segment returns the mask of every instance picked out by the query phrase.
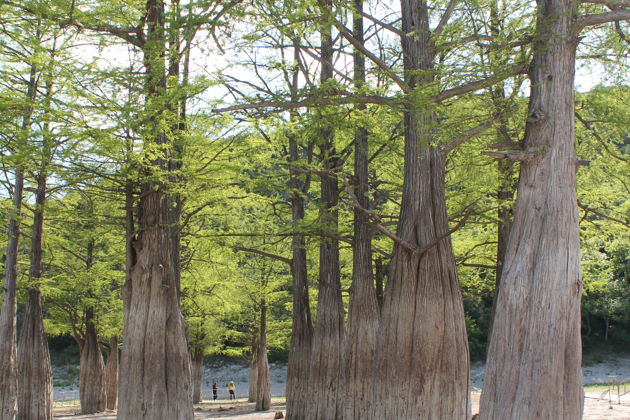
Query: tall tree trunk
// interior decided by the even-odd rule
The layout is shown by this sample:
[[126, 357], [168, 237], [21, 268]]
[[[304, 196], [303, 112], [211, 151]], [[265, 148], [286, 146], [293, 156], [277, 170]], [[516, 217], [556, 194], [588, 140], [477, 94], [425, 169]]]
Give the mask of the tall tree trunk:
[[[180, 205], [176, 197], [172, 196], [168, 190], [168, 185], [161, 181], [150, 181], [143, 186], [138, 212], [138, 232], [132, 245], [134, 249], [128, 281], [123, 290], [125, 324], [119, 388], [118, 420], [193, 420], [190, 357], [187, 348], [186, 332], [179, 299], [179, 266], [178, 245]], [[147, 79], [147, 109], [150, 113], [147, 142], [161, 151], [160, 155], [147, 165], [149, 171], [170, 173], [176, 165], [170, 148], [172, 141], [163, 130], [163, 116], [168, 110], [160, 107], [166, 93], [164, 3], [159, 0], [149, 0], [146, 5], [147, 15], [147, 42], [143, 48]]]
[[110, 338], [109, 343], [109, 347], [107, 353], [107, 359], [105, 367], [104, 381], [105, 383], [106, 405], [107, 410], [115, 410], [117, 406], [118, 380], [118, 366], [119, 362], [118, 353], [118, 337], [115, 336]]
[[[444, 172], [444, 159], [441, 152], [435, 145], [436, 115], [426, 103], [409, 106], [405, 113], [405, 164], [402, 203], [397, 235], [414, 249], [425, 250], [412, 252], [398, 241], [395, 245], [382, 311], [382, 334], [379, 347], [380, 353], [379, 367], [384, 380], [378, 384], [382, 397], [379, 405], [380, 413], [376, 418], [410, 418], [463, 420], [469, 418], [469, 357], [462, 300], [455, 270], [455, 262], [450, 238], [445, 201]], [[412, 89], [421, 84], [433, 82], [433, 54], [429, 30], [428, 9], [425, 2], [403, 0], [401, 4], [403, 33], [402, 44], [407, 83]]]
[[[305, 214], [304, 194], [307, 186], [300, 181], [300, 173], [297, 167], [299, 156], [297, 140], [295, 135], [291, 134], [288, 139], [289, 145], [289, 160], [292, 218], [293, 229], [297, 232], [293, 234], [291, 246], [292, 258], [291, 262], [293, 311], [292, 318], [292, 331], [288, 363], [286, 392], [287, 398], [287, 419], [302, 420], [310, 397], [307, 379], [310, 371], [310, 359], [313, 330], [309, 299], [307, 268], [306, 242], [303, 234], [298, 233]], [[291, 91], [293, 100], [297, 97], [298, 72], [297, 64], [294, 70]], [[296, 64], [299, 59], [299, 40], [294, 39], [294, 57]], [[292, 118], [297, 117], [292, 113]]]
[[267, 307], [266, 300], [262, 299], [261, 304], [260, 327], [259, 343], [258, 347], [257, 356], [258, 361], [257, 366], [256, 395], [256, 411], [262, 411], [269, 410], [271, 405], [271, 396], [269, 376], [269, 369], [266, 345], [267, 327]]
[[496, 314], [489, 349], [484, 389], [481, 400], [480, 419], [580, 419], [582, 414], [582, 392], [580, 318], [581, 278], [579, 262], [579, 239], [576, 194], [576, 158], [574, 142], [574, 107], [573, 90], [576, 42], [574, 1], [569, 0], [540, 0], [532, 68], [530, 100], [524, 147], [529, 156], [521, 165], [515, 214], [506, 254], [498, 297]]
[[[12, 208], [9, 216], [7, 234], [8, 239], [4, 269], [3, 298], [0, 313], [0, 373], [3, 379], [0, 383], [0, 418], [4, 419], [13, 420], [17, 413], [17, 368], [16, 364], [17, 356], [16, 329], [16, 293], [18, 250], [20, 231], [20, 220], [23, 197], [24, 177], [24, 168], [20, 165], [16, 165], [15, 178], [12, 194]], [[35, 65], [32, 65], [25, 99], [30, 102], [26, 106], [19, 135], [20, 143], [18, 147], [28, 145], [29, 128], [33, 111], [33, 104], [36, 94], [36, 77], [37, 71]]]
[[[324, 173], [321, 177], [321, 197], [320, 222], [322, 226], [322, 234], [320, 246], [319, 287], [316, 322], [313, 335], [309, 381], [310, 395], [307, 411], [303, 417], [314, 420], [321, 419], [332, 420], [342, 417], [342, 392], [339, 382], [342, 377], [342, 359], [344, 314], [341, 297], [339, 254], [339, 244], [336, 238], [338, 231], [338, 213], [336, 209], [338, 202], [338, 180], [333, 172], [337, 170], [338, 162], [334, 145], [333, 134], [329, 127], [320, 129], [319, 144]], [[332, 61], [333, 55], [333, 45], [330, 22], [328, 21], [331, 5], [327, 3], [321, 6], [324, 10], [325, 20], [322, 24], [321, 35], [321, 84], [326, 83], [333, 75]]]
[[[354, 231], [353, 268], [349, 310], [345, 341], [345, 360], [343, 384], [346, 388], [343, 409], [343, 419], [365, 419], [373, 417], [377, 392], [375, 386], [379, 373], [374, 367], [376, 361], [377, 335], [380, 319], [380, 309], [375, 290], [372, 269], [371, 229], [366, 211], [369, 207], [368, 170], [368, 130], [362, 126], [355, 131], [354, 176], [354, 195], [358, 205], [354, 211]], [[359, 91], [365, 83], [365, 58], [361, 52], [354, 51], [354, 80], [355, 86]], [[361, 14], [363, 7], [363, 0], [354, 0], [354, 37], [363, 45], [363, 18]], [[364, 110], [366, 106], [358, 106], [359, 110]]]
[[204, 358], [203, 349], [194, 349], [192, 356], [192, 372], [193, 394], [193, 403], [197, 404], [202, 401], [203, 376], [204, 370]]
[[[514, 206], [514, 197], [516, 190], [515, 172], [516, 168], [515, 162], [508, 160], [498, 160], [497, 220], [497, 255], [495, 275], [495, 292], [490, 317], [490, 325], [489, 334], [491, 334], [496, 307], [496, 298], [500, 285], [506, 250], [513, 218]], [[509, 131], [508, 100], [505, 93], [505, 83], [502, 81], [490, 89], [494, 110], [494, 119], [498, 122], [496, 131], [498, 144], [505, 144], [508, 148], [519, 144], [512, 141]], [[490, 6], [490, 32], [493, 37], [498, 38], [501, 34], [502, 21], [500, 14], [498, 1], [493, 1]], [[498, 69], [502, 68], [507, 64], [505, 55], [499, 52], [490, 51], [490, 63]]]
[[106, 400], [104, 374], [104, 368], [101, 350], [100, 351], [96, 330], [94, 323], [94, 312], [93, 308], [87, 307], [85, 313], [85, 320], [86, 332], [80, 351], [80, 397], [81, 413], [88, 414], [105, 411], [106, 407]]
[[[44, 211], [46, 192], [46, 171], [44, 163], [38, 175], [31, 248], [31, 259], [29, 281], [30, 285], [25, 306], [17, 351], [18, 373], [18, 420], [45, 420], [52, 419], [52, 372], [49, 351], [44, 330], [40, 291], [36, 283], [40, 279], [42, 272], [42, 246]], [[48, 158], [44, 155], [43, 162]]]

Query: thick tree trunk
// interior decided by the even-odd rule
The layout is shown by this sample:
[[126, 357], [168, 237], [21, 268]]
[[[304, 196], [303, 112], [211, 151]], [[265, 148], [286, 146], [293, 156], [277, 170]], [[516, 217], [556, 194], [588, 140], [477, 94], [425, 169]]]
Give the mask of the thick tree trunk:
[[[2, 376], [0, 383], [0, 419], [13, 420], [17, 413], [17, 364], [16, 321], [16, 291], [18, 250], [20, 231], [20, 220], [23, 197], [24, 177], [24, 171], [21, 165], [17, 165], [13, 189], [12, 208], [9, 216], [7, 234], [8, 239], [4, 269], [3, 298], [0, 313], [0, 372]], [[27, 145], [33, 108], [32, 103], [26, 109], [22, 122], [21, 132], [19, 134], [22, 146]], [[34, 102], [36, 94], [36, 67], [32, 64], [26, 96], [27, 100]]]
[[107, 359], [105, 367], [104, 381], [105, 383], [106, 405], [107, 410], [115, 410], [117, 406], [118, 380], [118, 366], [119, 362], [118, 355], [118, 337], [111, 337], [109, 343], [109, 347], [107, 353]]
[[168, 214], [173, 204], [159, 186], [156, 191], [150, 184], [143, 192], [139, 221], [139, 236], [134, 245], [137, 259], [131, 271], [131, 282], [125, 285], [123, 296], [126, 302], [125, 325], [119, 389], [119, 420], [188, 420], [193, 419], [190, 359], [187, 349], [185, 328], [178, 297], [179, 283], [173, 263], [171, 227], [168, 223]]
[[[303, 418], [333, 420], [342, 417], [341, 401], [343, 392], [339, 383], [343, 375], [342, 359], [344, 314], [341, 297], [339, 254], [339, 244], [336, 238], [338, 231], [338, 214], [336, 208], [338, 201], [338, 181], [334, 173], [338, 165], [331, 128], [322, 128], [320, 132], [320, 149], [324, 173], [321, 177], [321, 199], [320, 222], [322, 226], [322, 234], [320, 246], [319, 287], [316, 322], [313, 335], [309, 381], [310, 392], [307, 410]], [[330, 23], [324, 22], [322, 26], [321, 80], [322, 84], [332, 78], [332, 49], [333, 45]], [[324, 7], [330, 7], [327, 3]]]
[[[348, 323], [346, 331], [344, 355], [345, 356], [343, 386], [345, 386], [345, 395], [343, 407], [343, 418], [347, 420], [356, 419], [368, 419], [375, 415], [377, 392], [375, 386], [380, 373], [374, 368], [376, 360], [377, 337], [380, 319], [380, 309], [375, 290], [372, 269], [371, 229], [365, 209], [369, 209], [368, 168], [368, 130], [360, 126], [355, 133], [354, 194], [359, 206], [354, 209], [354, 231], [353, 268]], [[361, 52], [354, 51], [354, 84], [360, 90], [365, 81], [365, 58]], [[363, 18], [360, 14], [363, 7], [362, 0], [355, 0], [354, 37], [363, 44]], [[366, 109], [363, 105], [358, 109]]]
[[[287, 398], [287, 419], [301, 420], [306, 412], [306, 407], [310, 398], [307, 378], [310, 371], [310, 360], [313, 329], [311, 318], [308, 285], [306, 244], [304, 234], [295, 233], [292, 238], [291, 248], [292, 254], [291, 264], [293, 313], [292, 318], [292, 331], [288, 363], [286, 392]], [[291, 196], [292, 219], [293, 227], [296, 231], [300, 229], [299, 224], [303, 221], [305, 214], [304, 196], [305, 190], [304, 186], [300, 181], [300, 174], [296, 166], [299, 159], [298, 147], [295, 135], [289, 135], [289, 158], [290, 178], [289, 185], [292, 191]], [[293, 73], [292, 96], [296, 97], [298, 78], [297, 66]], [[299, 60], [299, 48], [294, 48], [295, 60]], [[294, 39], [294, 46], [300, 43]]]
[[53, 416], [52, 407], [52, 372], [49, 353], [44, 331], [42, 311], [39, 291], [31, 288], [28, 293], [26, 305], [24, 311], [22, 324], [17, 352], [18, 370], [18, 420], [52, 420]]
[[[435, 145], [436, 115], [425, 104], [411, 107], [405, 112], [405, 166], [402, 205], [397, 234], [404, 242], [426, 252], [412, 252], [399, 242], [395, 244], [382, 312], [382, 334], [380, 342], [380, 372], [384, 379], [378, 385], [380, 418], [465, 420], [469, 418], [469, 355], [461, 294], [455, 271], [455, 262], [450, 239], [444, 192], [444, 160], [441, 152]], [[401, 4], [403, 33], [408, 34], [402, 41], [407, 84], [414, 89], [419, 83], [431, 83], [433, 55], [430, 37], [427, 5], [423, 2], [403, 0]]]
[[204, 355], [202, 350], [196, 349], [192, 355], [192, 371], [193, 393], [193, 403], [197, 404], [202, 401], [203, 376], [204, 370]]
[[101, 350], [100, 351], [96, 330], [94, 324], [94, 313], [92, 308], [87, 308], [85, 315], [86, 332], [80, 351], [80, 397], [81, 413], [88, 414], [105, 411], [106, 407], [106, 400], [104, 376], [104, 368]]
[[573, 88], [576, 44], [574, 2], [567, 0], [540, 1], [534, 59], [532, 68], [529, 112], [524, 145], [531, 158], [521, 163], [515, 215], [506, 254], [489, 350], [485, 380], [480, 409], [480, 419], [580, 419], [582, 414], [582, 394], [580, 316], [581, 283], [576, 192], [576, 159], [574, 141], [574, 109]]
[[[179, 300], [179, 232], [180, 204], [176, 197], [169, 193], [167, 185], [160, 181], [151, 181], [143, 186], [138, 212], [138, 231], [128, 263], [130, 267], [129, 277], [123, 291], [125, 325], [119, 384], [119, 398], [118, 420], [193, 420], [193, 415], [190, 358], [188, 350], [185, 327]], [[146, 142], [162, 153], [149, 163], [146, 168], [154, 175], [168, 173], [168, 180], [172, 179], [172, 171], [178, 166], [172, 138], [163, 131], [164, 115], [169, 113], [165, 97], [166, 89], [164, 3], [158, 0], [149, 0], [146, 5], [147, 41], [143, 49], [146, 72], [148, 126]]]
[[258, 361], [259, 344], [257, 339], [254, 339], [254, 342], [252, 346], [252, 354], [248, 373], [249, 379], [248, 402], [256, 402], [258, 373]]
[[[52, 419], [52, 372], [48, 346], [45, 335], [39, 289], [35, 283], [41, 278], [42, 270], [42, 249], [44, 210], [46, 198], [46, 164], [48, 156], [45, 149], [42, 167], [38, 176], [33, 225], [29, 282], [31, 286], [28, 291], [26, 305], [24, 311], [17, 352], [18, 372], [18, 420], [37, 420]], [[44, 139], [45, 147], [49, 143]]]
[[269, 376], [269, 370], [266, 345], [267, 327], [267, 305], [265, 299], [262, 299], [261, 304], [260, 332], [257, 356], [257, 368], [256, 391], [256, 411], [262, 411], [269, 410], [271, 405], [271, 396]]

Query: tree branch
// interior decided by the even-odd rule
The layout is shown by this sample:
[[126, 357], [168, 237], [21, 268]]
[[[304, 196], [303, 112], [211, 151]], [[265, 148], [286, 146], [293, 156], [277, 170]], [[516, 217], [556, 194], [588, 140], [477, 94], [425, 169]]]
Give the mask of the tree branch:
[[448, 22], [458, 3], [458, 0], [450, 0], [446, 10], [442, 16], [437, 26], [433, 32], [434, 36], [438, 36], [442, 33]]
[[611, 8], [630, 8], [630, 1], [624, 0], [581, 0], [582, 3], [596, 4], [600, 4], [605, 5]]
[[253, 248], [249, 248], [245, 247], [235, 246], [234, 249], [259, 255], [283, 262], [289, 265], [293, 264], [292, 263], [292, 259], [291, 259], [274, 254], [273, 254]]
[[493, 126], [495, 120], [488, 120], [470, 129], [465, 133], [461, 135], [456, 139], [450, 142], [443, 147], [441, 151], [444, 157], [453, 150], [458, 147], [462, 144], [486, 130]]
[[527, 161], [532, 159], [536, 156], [539, 156], [539, 153], [535, 151], [513, 150], [506, 151], [482, 151], [481, 153], [488, 156], [499, 159], [507, 159], [515, 161]]
[[523, 63], [515, 64], [504, 72], [500, 74], [491, 76], [487, 78], [467, 83], [454, 88], [445, 90], [441, 92], [433, 98], [433, 102], [440, 102], [450, 98], [474, 91], [488, 87], [506, 78], [520, 74], [526, 74], [529, 66]]
[[303, 100], [293, 101], [263, 101], [255, 103], [251, 103], [235, 105], [222, 108], [215, 108], [211, 112], [218, 113], [269, 108], [286, 109], [293, 109], [314, 106], [339, 105], [350, 104], [373, 104], [386, 105], [395, 102], [397, 98], [392, 98], [374, 95], [360, 96], [351, 95], [342, 97], [319, 97], [307, 98]]
[[622, 225], [629, 229], [630, 229], [630, 224], [627, 223], [619, 219], [608, 216], [602, 213], [583, 204], [578, 200], [577, 202], [578, 206], [582, 209], [587, 213], [592, 213], [600, 217], [604, 218], [608, 220], [613, 221]]
[[577, 24], [579, 29], [582, 29], [587, 26], [597, 25], [606, 23], [619, 21], [626, 20], [630, 20], [630, 9], [621, 9], [617, 10], [614, 10], [610, 12], [597, 14], [585, 15], [577, 19]]
[[347, 28], [335, 19], [333, 23], [345, 39], [352, 44], [355, 48], [372, 61], [392, 79], [401, 89], [404, 93], [409, 93], [411, 90], [407, 84], [395, 74], [395, 72], [385, 63], [368, 50], [365, 46], [354, 37]]

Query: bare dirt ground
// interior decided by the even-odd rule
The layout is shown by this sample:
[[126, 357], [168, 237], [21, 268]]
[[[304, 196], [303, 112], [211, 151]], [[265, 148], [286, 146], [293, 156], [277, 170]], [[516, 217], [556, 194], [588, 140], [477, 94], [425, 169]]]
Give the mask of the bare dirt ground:
[[[205, 402], [195, 406], [195, 419], [200, 420], [216, 419], [225, 420], [270, 420], [274, 418], [276, 412], [285, 410], [284, 398], [274, 398], [271, 410], [263, 412], [254, 412], [254, 403], [248, 403], [243, 399], [232, 402], [227, 401]], [[614, 393], [611, 405], [607, 395], [600, 399], [603, 390], [592, 391], [587, 389], [586, 393], [584, 415], [583, 420], [630, 420], [630, 393], [622, 396], [619, 405], [616, 393]], [[65, 406], [58, 406], [55, 410], [55, 420], [116, 420], [115, 412], [109, 412], [90, 415], [80, 415], [78, 405], [69, 405]], [[473, 396], [472, 412], [477, 413], [480, 394], [475, 392]]]

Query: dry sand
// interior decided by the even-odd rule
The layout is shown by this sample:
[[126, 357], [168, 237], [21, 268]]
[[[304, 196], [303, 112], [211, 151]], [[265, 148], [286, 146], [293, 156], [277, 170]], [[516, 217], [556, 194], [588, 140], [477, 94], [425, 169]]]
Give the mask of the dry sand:
[[[274, 399], [271, 410], [264, 412], [254, 412], [254, 405], [243, 400], [232, 403], [228, 401], [206, 402], [195, 406], [195, 419], [248, 420], [270, 420], [274, 418], [276, 412], [285, 410], [284, 399]], [[621, 397], [621, 404], [618, 404], [616, 392], [613, 396], [612, 404], [610, 404], [607, 396], [601, 399], [603, 390], [593, 391], [587, 390], [585, 401], [585, 407], [583, 420], [630, 420], [630, 393]], [[55, 420], [116, 420], [115, 412], [109, 412], [92, 415], [79, 415], [79, 406], [65, 406], [55, 408]], [[473, 413], [478, 412], [479, 393], [474, 392], [473, 397]]]

